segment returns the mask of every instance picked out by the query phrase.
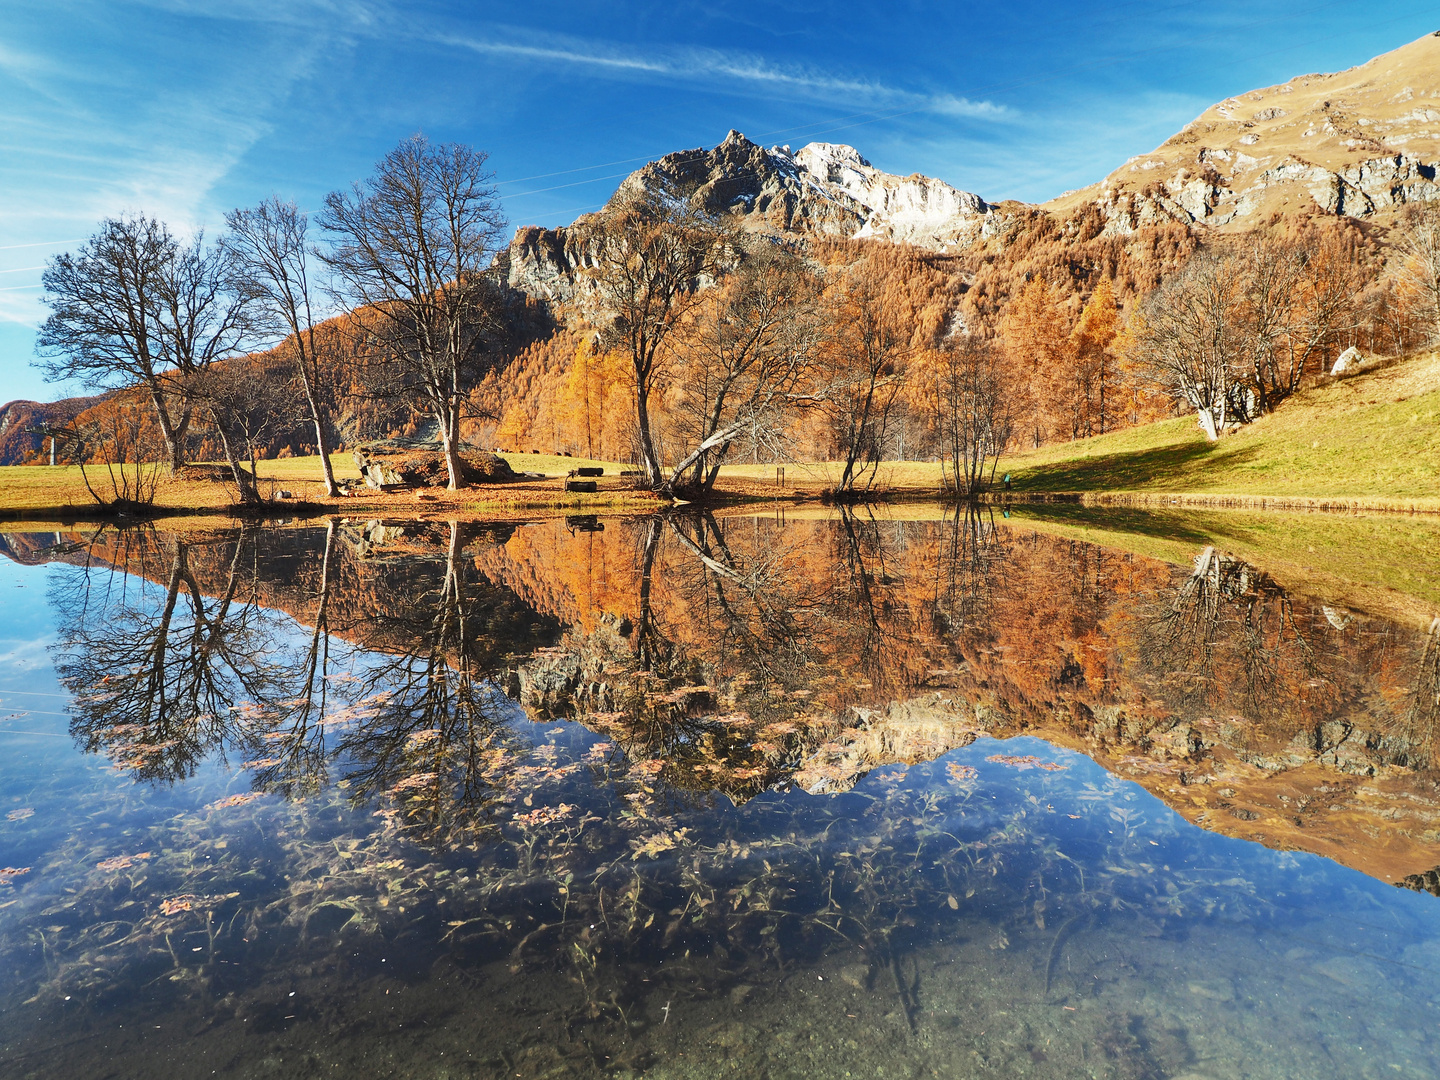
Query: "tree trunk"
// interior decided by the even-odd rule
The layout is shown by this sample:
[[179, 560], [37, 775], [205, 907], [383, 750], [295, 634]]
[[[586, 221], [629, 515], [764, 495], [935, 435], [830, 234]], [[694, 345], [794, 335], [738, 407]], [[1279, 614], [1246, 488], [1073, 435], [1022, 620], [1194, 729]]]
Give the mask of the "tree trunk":
[[459, 457], [458, 423], [459, 413], [457, 409], [437, 410], [437, 419], [440, 425], [442, 444], [448, 475], [447, 490], [457, 490], [463, 486], [462, 478], [462, 467]]
[[648, 410], [648, 387], [637, 391], [637, 425], [639, 433], [641, 457], [647, 485], [656, 490], [660, 489], [664, 480], [661, 474], [661, 468], [654, 445]]
[[1216, 419], [1212, 407], [1203, 407], [1197, 410], [1199, 425], [1204, 432], [1209, 442], [1218, 442], [1219, 434], [1216, 424]]
[[250, 504], [259, 502], [258, 489], [251, 474], [247, 473], [237, 456], [231, 441], [218, 417], [212, 415], [217, 433], [221, 441], [226, 460], [238, 490], [240, 502]]
[[[317, 440], [317, 451], [320, 456], [324, 484], [327, 497], [334, 498], [340, 494], [334, 475], [327, 433], [305, 358], [301, 356], [300, 361], [300, 370], [303, 388]], [[297, 348], [299, 335], [297, 330]]]
[[182, 437], [182, 432], [178, 431], [172, 421], [163, 399], [163, 392], [157, 385], [151, 384], [149, 389], [170, 460], [169, 467], [172, 475], [179, 471], [185, 464]]

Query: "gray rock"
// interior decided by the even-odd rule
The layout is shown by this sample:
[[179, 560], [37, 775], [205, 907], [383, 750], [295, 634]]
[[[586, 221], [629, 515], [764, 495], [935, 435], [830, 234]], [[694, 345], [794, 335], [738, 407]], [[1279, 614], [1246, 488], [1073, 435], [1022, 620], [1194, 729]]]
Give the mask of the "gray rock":
[[[395, 439], [366, 443], [353, 449], [352, 456], [367, 485], [374, 489], [435, 487], [446, 486], [450, 478], [440, 444], [415, 440]], [[466, 484], [508, 482], [519, 478], [504, 459], [490, 452], [465, 449], [460, 452], [461, 480]]]
[[1343, 351], [1338, 357], [1330, 372], [1331, 375], [1339, 375], [1352, 371], [1363, 361], [1363, 356], [1356, 347], [1352, 346]]

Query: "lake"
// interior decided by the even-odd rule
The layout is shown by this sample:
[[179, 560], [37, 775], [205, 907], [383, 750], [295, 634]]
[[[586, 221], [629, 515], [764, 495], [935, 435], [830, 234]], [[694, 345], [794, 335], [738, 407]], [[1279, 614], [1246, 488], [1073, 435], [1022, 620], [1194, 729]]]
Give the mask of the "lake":
[[[558, 518], [528, 522], [322, 520], [180, 527], [84, 525], [0, 535], [0, 1073], [7, 1077], [1092, 1077], [1167, 1080], [1440, 1076], [1440, 576], [1428, 557], [1384, 568], [1380, 548], [1412, 525], [1375, 519], [1256, 518], [1277, 556], [1240, 555], [1196, 518], [905, 507], [881, 511]], [[1338, 568], [1325, 543], [1355, 549], [1362, 524], [1378, 538], [1364, 573]]]

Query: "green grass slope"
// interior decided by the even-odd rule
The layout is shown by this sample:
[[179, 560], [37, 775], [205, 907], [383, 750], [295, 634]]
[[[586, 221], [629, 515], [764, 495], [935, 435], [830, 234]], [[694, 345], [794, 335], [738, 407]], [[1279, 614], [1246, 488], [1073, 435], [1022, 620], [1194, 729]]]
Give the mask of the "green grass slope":
[[1339, 380], [1302, 392], [1273, 413], [1210, 445], [1189, 416], [1009, 457], [1002, 462], [1017, 492], [1186, 494], [1328, 499], [1440, 501], [1440, 354], [1430, 353]]

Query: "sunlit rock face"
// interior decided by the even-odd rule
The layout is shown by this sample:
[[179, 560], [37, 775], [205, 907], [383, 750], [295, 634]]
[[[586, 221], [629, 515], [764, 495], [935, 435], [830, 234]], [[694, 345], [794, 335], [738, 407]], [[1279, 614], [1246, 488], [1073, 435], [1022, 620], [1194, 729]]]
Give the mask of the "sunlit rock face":
[[733, 130], [713, 150], [690, 150], [666, 156], [631, 175], [620, 187], [620, 196], [643, 190], [693, 189], [709, 210], [739, 216], [746, 227], [824, 236], [885, 239], [941, 251], [964, 246], [979, 237], [990, 208], [983, 199], [933, 178], [916, 175], [902, 177], [877, 170], [850, 145], [815, 142], [793, 152], [789, 146], [763, 148]]
[[942, 250], [971, 242], [978, 236], [990, 208], [981, 197], [955, 188], [941, 180], [914, 174], [905, 178], [876, 170], [851, 146], [813, 142], [795, 153], [794, 159], [816, 186], [839, 190], [865, 208], [865, 222], [853, 236], [858, 239], [876, 238]]
[[1432, 34], [1344, 72], [1302, 75], [1282, 84], [1234, 96], [1214, 105], [1150, 153], [1131, 159], [1098, 184], [1060, 196], [1045, 207], [1062, 214], [1089, 205], [1099, 210], [1111, 235], [1125, 235], [1141, 227], [1168, 221], [1238, 229], [1262, 228], [1271, 217], [1321, 213], [1354, 218], [1386, 217], [1408, 204], [1440, 199], [1435, 170], [1440, 163], [1440, 38]]
[[[816, 142], [793, 151], [789, 146], [762, 147], [734, 130], [716, 147], [674, 152], [633, 172], [620, 186], [610, 204], [645, 191], [665, 193], [684, 192], [708, 211], [731, 218], [747, 230], [771, 234], [834, 239], [879, 239], [943, 252], [962, 249], [989, 234], [994, 211], [981, 197], [919, 174], [903, 177], [876, 169], [851, 146]], [[519, 228], [510, 245], [495, 261], [510, 287], [546, 303], [568, 303], [585, 293], [583, 248], [572, 229]]]

